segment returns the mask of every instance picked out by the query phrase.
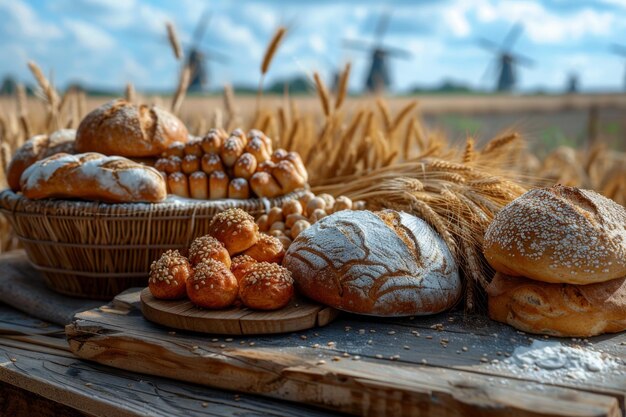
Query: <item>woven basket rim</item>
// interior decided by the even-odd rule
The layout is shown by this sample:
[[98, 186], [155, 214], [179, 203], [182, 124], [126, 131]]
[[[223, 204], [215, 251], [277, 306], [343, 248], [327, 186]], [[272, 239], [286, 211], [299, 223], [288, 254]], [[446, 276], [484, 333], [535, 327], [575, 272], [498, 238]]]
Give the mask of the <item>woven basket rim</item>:
[[193, 216], [198, 219], [213, 216], [205, 214], [209, 210], [256, 206], [264, 208], [268, 212], [273, 202], [296, 198], [302, 195], [307, 189], [303, 188], [274, 198], [230, 199], [208, 200], [193, 200], [170, 195], [164, 202], [156, 203], [109, 203], [75, 200], [50, 199], [40, 200], [31, 200], [9, 189], [0, 191], [0, 211], [6, 215], [33, 216], [39, 216], [44, 215], [57, 218], [80, 218], [84, 217], [95, 218], [134, 219], [145, 217], [161, 220], [175, 219]]

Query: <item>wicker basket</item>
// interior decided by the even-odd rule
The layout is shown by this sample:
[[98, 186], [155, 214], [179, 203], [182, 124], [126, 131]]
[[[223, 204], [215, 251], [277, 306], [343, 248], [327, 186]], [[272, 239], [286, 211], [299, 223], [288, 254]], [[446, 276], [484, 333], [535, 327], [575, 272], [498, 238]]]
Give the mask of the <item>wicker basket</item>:
[[0, 192], [0, 211], [7, 216], [24, 248], [33, 267], [42, 272], [49, 287], [58, 292], [72, 296], [101, 299], [110, 299], [127, 288], [146, 285], [150, 264], [166, 250], [187, 248], [195, 237], [206, 234], [210, 220], [216, 214], [228, 208], [238, 207], [256, 216], [265, 212], [286, 200], [300, 197], [305, 190], [297, 191], [275, 199], [222, 200], [202, 201], [174, 199], [158, 204], [109, 204], [90, 202], [55, 200], [36, 201], [27, 199], [9, 190]]

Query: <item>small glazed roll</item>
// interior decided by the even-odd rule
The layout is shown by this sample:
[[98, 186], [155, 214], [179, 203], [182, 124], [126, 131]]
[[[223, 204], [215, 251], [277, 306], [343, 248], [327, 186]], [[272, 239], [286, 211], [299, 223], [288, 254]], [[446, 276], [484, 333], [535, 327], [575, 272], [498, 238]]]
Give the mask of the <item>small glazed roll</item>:
[[285, 218], [290, 215], [293, 214], [297, 214], [301, 215], [303, 212], [303, 208], [299, 201], [297, 200], [289, 200], [282, 203], [282, 213]]
[[245, 151], [255, 156], [255, 157], [259, 163], [267, 161], [270, 161], [271, 155], [271, 149], [268, 149], [267, 144], [259, 137], [255, 137], [250, 140], [246, 146]]
[[279, 161], [276, 166], [272, 172], [272, 174], [280, 185], [284, 193], [286, 193], [303, 187], [306, 185], [306, 181], [300, 176], [292, 163], [288, 161]]
[[250, 190], [249, 185], [247, 180], [243, 178], [235, 178], [230, 181], [228, 188], [228, 198], [237, 199], [246, 199], [250, 198]]
[[279, 238], [282, 236], [286, 236], [285, 231], [286, 230], [282, 230], [274, 229], [267, 232], [268, 235]]
[[154, 168], [161, 172], [167, 173], [167, 171], [169, 164], [169, 159], [165, 158], [159, 158], [155, 163]]
[[187, 259], [180, 254], [178, 250], [168, 250], [157, 260], [151, 263], [148, 285], [150, 292], [155, 298], [162, 299], [178, 299], [183, 298], [186, 294], [186, 282], [193, 273], [192, 268]]
[[257, 168], [257, 160], [252, 154], [248, 153], [243, 153], [237, 160], [234, 165], [233, 170], [235, 176], [241, 178], [248, 180], [255, 172]]
[[277, 207], [272, 207], [268, 213], [268, 223], [270, 226], [275, 223], [284, 221], [284, 216], [281, 208]]
[[244, 147], [248, 140], [246, 135], [242, 128], [236, 128], [231, 132], [230, 137], [236, 137], [240, 139], [244, 145]]
[[203, 155], [201, 159], [201, 170], [207, 174], [210, 174], [215, 171], [224, 171], [225, 169], [221, 159], [218, 154], [212, 153], [208, 153]]
[[297, 200], [299, 200], [304, 210], [303, 214], [305, 214], [306, 216], [308, 202], [316, 196], [312, 193], [313, 192], [307, 191]]
[[291, 229], [296, 222], [300, 220], [303, 220], [308, 221], [308, 218], [300, 214], [291, 214], [287, 216], [285, 220], [285, 227]]
[[310, 199], [306, 205], [306, 213], [310, 216], [316, 209], [320, 209], [325, 210], [326, 208], [326, 201], [319, 197], [314, 197]]
[[233, 166], [238, 158], [242, 155], [244, 150], [244, 146], [240, 138], [230, 136], [224, 143], [221, 150], [220, 155], [223, 162], [227, 167]]
[[200, 307], [212, 309], [219, 309], [231, 306], [237, 297], [238, 291], [238, 284], [237, 280], [230, 270], [222, 263], [209, 258], [206, 262], [202, 262], [194, 267], [194, 273], [192, 278], [187, 280], [187, 294], [192, 303]]
[[177, 172], [181, 172], [182, 168], [182, 160], [180, 157], [176, 156], [172, 156], [168, 158], [168, 162], [165, 166], [165, 172], [169, 174], [171, 174]]
[[299, 154], [295, 152], [288, 152], [286, 156], [282, 159], [292, 163], [300, 175], [306, 183], [308, 180], [308, 173], [301, 158]]
[[257, 219], [256, 222], [259, 227], [259, 231], [264, 232], [268, 231], [270, 226], [270, 225], [268, 221], [268, 215], [264, 214]]
[[189, 176], [189, 184], [190, 194], [191, 198], [205, 200], [209, 199], [209, 181], [208, 177], [204, 172], [200, 171], [196, 171]]
[[253, 218], [250, 214], [238, 208], [232, 208], [219, 213], [213, 217], [208, 230], [211, 235], [223, 243], [231, 256], [244, 251], [252, 246], [258, 241], [259, 237], [258, 227]]
[[276, 264], [264, 262], [261, 262], [254, 265], [243, 277], [239, 290], [239, 295], [244, 305], [252, 309], [265, 310], [275, 310], [283, 307], [287, 305], [293, 296], [294, 292], [292, 274], [286, 269]]
[[267, 160], [263, 162], [258, 164], [257, 168], [257, 172], [265, 172], [271, 174], [274, 169], [276, 166], [276, 164], [270, 160]]
[[267, 197], [269, 198], [276, 197], [282, 194], [282, 190], [280, 186], [277, 182], [272, 175], [266, 172], [257, 172], [250, 178], [250, 185], [255, 194], [259, 197]]
[[345, 196], [339, 196], [335, 201], [335, 203], [333, 207], [333, 213], [336, 212], [344, 210], [351, 210], [353, 206], [353, 203], [351, 199]]
[[193, 155], [186, 155], [182, 160], [181, 164], [181, 168], [182, 172], [188, 175], [200, 170], [200, 161], [197, 156]]
[[272, 162], [277, 163], [283, 160], [287, 156], [288, 152], [284, 149], [280, 148], [282, 149], [278, 149], [272, 153], [271, 158]]
[[276, 237], [281, 243], [282, 244], [285, 251], [287, 251], [289, 248], [293, 240], [286, 235], [280, 235]]
[[254, 138], [260, 138], [265, 144], [266, 148], [269, 153], [270, 158], [273, 151], [273, 144], [271, 138], [259, 130], [253, 129], [248, 133], [248, 137], [249, 141]]
[[162, 156], [166, 158], [168, 157], [175, 156], [181, 158], [185, 157], [184, 156], [184, 152], [185, 144], [179, 141], [176, 141], [169, 145], [167, 149], [163, 152]]
[[223, 144], [223, 139], [221, 135], [216, 131], [211, 131], [201, 139], [201, 147], [204, 152], [208, 154], [219, 154]]
[[327, 216], [327, 214], [325, 210], [319, 209], [315, 209], [311, 215], [310, 214], [309, 220], [311, 224], [318, 222], [318, 221]]
[[172, 194], [182, 197], [189, 198], [189, 188], [188, 179], [186, 175], [181, 172], [174, 172], [168, 176], [168, 186]]
[[325, 193], [323, 193], [316, 196], [324, 200], [326, 204], [325, 205], [324, 210], [327, 212], [332, 212], [335, 203], [335, 199], [332, 195]]
[[200, 139], [193, 139], [186, 143], [184, 149], [184, 154], [187, 155], [191, 155], [195, 156], [199, 158], [204, 154], [203, 150], [201, 146], [201, 142], [202, 143]]
[[257, 243], [245, 251], [243, 254], [251, 257], [259, 262], [281, 263], [285, 253], [285, 250], [280, 240], [276, 238], [262, 233]]
[[280, 231], [284, 233], [286, 229], [285, 223], [281, 221], [277, 221], [270, 225], [270, 232], [275, 231]]
[[215, 171], [210, 174], [209, 179], [209, 195], [211, 200], [216, 199], [224, 199], [228, 197], [228, 190], [229, 180], [227, 175], [222, 171]]
[[311, 225], [308, 221], [304, 220], [300, 220], [296, 222], [295, 223], [291, 229], [291, 238], [295, 240], [299, 235], [301, 233], [305, 230], [309, 228]]
[[229, 268], [231, 267], [231, 259], [229, 253], [221, 242], [210, 235], [195, 238], [189, 249], [189, 260], [194, 266], [201, 262], [205, 262], [209, 259], [212, 259], [221, 262]]
[[247, 255], [238, 255], [232, 259], [231, 267], [231, 271], [236, 278], [239, 283], [241, 280], [245, 274], [251, 267], [257, 263], [255, 259]]

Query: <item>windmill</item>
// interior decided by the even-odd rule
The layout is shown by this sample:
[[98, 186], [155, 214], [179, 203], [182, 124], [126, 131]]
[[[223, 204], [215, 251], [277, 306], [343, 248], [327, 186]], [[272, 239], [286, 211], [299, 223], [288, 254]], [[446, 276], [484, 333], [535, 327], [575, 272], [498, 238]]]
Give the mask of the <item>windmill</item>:
[[[615, 54], [623, 58], [626, 58], [626, 46], [618, 44], [613, 44], [611, 47], [611, 51]], [[624, 80], [624, 88], [626, 91], [626, 73], [625, 71]]]
[[371, 57], [371, 61], [370, 68], [365, 83], [365, 89], [371, 92], [379, 92], [387, 88], [391, 85], [391, 79], [389, 71], [387, 58], [398, 58], [407, 59], [411, 57], [410, 53], [404, 49], [382, 45], [382, 39], [389, 25], [390, 17], [390, 13], [385, 13], [380, 16], [375, 32], [375, 38], [374, 42], [370, 42], [358, 40], [344, 40], [344, 47], [356, 50], [365, 51], [369, 53]]
[[209, 68], [206, 62], [211, 61], [222, 63], [226, 63], [228, 60], [227, 56], [217, 51], [210, 49], [202, 48], [201, 44], [207, 29], [211, 16], [210, 12], [204, 12], [201, 17], [193, 33], [192, 41], [190, 45], [187, 49], [187, 65], [189, 66], [191, 73], [189, 88], [188, 90], [194, 92], [200, 92], [204, 90], [208, 84], [209, 76]]
[[492, 41], [485, 38], [478, 39], [478, 45], [496, 55], [495, 61], [489, 65], [483, 77], [484, 78], [490, 75], [494, 64], [497, 66], [498, 76], [496, 87], [496, 91], [503, 92], [509, 92], [513, 90], [517, 81], [516, 72], [516, 66], [520, 65], [529, 67], [533, 65], [534, 61], [520, 54], [514, 53], [512, 50], [513, 45], [517, 40], [523, 31], [523, 27], [519, 24], [513, 26], [501, 44]]

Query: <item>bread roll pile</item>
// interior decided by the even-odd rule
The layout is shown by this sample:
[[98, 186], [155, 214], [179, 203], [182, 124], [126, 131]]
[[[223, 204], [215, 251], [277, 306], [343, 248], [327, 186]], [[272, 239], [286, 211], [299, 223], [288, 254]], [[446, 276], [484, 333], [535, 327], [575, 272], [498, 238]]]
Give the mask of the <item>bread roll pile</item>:
[[484, 246], [485, 257], [497, 273], [488, 288], [490, 317], [527, 332], [568, 337], [583, 337], [626, 330], [626, 210], [620, 205], [592, 191], [557, 185], [550, 188], [532, 190], [512, 202], [501, 210], [486, 231]]
[[283, 265], [292, 272], [298, 291], [310, 298], [338, 309], [353, 313], [389, 317], [433, 314], [451, 308], [458, 300], [463, 290], [457, 266], [451, 253], [441, 237], [423, 220], [408, 214], [391, 210], [379, 212], [342, 210], [325, 217], [298, 235], [285, 254]]
[[310, 192], [306, 192], [297, 200], [293, 200], [285, 201], [281, 207], [274, 207], [266, 214], [260, 216], [256, 221], [260, 231], [274, 237], [278, 238], [287, 250], [295, 238], [303, 231], [307, 229], [313, 224], [330, 214], [343, 210], [361, 210], [365, 208], [365, 201], [359, 201], [353, 202], [349, 197], [341, 196], [335, 198], [329, 194], [321, 194], [317, 196]]
[[279, 265], [284, 255], [284, 248], [277, 238], [260, 234], [252, 216], [239, 209], [228, 209], [214, 217], [209, 228], [209, 235], [197, 238], [193, 241], [186, 257], [177, 251], [168, 251], [152, 263], [149, 281], [149, 288], [153, 296], [160, 299], [179, 299], [187, 296], [195, 306], [211, 309], [225, 309], [239, 302], [247, 307], [260, 310], [273, 310], [281, 308], [288, 304], [294, 293], [293, 282], [290, 272]]
[[260, 130], [252, 130], [245, 134], [243, 130], [237, 129], [229, 134], [220, 129], [212, 129], [202, 138], [194, 138], [186, 143], [176, 142], [169, 146], [155, 165], [167, 180], [170, 193], [183, 197], [198, 199], [221, 199], [225, 198], [244, 199], [255, 197], [276, 197], [304, 187], [308, 180], [308, 175], [299, 154], [279, 149], [273, 152], [272, 141]]

